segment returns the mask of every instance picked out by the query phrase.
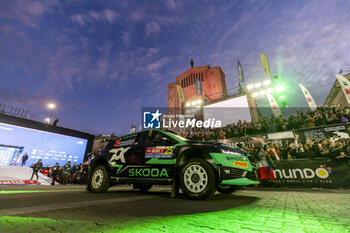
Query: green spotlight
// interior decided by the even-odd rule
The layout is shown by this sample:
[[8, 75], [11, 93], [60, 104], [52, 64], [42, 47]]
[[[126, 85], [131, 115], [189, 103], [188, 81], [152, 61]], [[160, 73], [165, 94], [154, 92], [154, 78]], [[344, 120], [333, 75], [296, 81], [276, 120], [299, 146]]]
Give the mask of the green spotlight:
[[284, 90], [284, 86], [282, 85], [277, 85], [276, 88], [276, 92], [282, 92]]

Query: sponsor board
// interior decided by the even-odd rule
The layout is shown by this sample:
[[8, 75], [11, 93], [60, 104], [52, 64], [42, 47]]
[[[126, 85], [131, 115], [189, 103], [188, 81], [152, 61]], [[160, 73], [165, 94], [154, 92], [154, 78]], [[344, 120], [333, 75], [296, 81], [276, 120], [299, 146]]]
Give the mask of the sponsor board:
[[33, 180], [0, 180], [0, 185], [38, 185], [41, 184], [37, 181]]
[[278, 183], [282, 186], [292, 186], [311, 187], [334, 188], [350, 188], [350, 165], [344, 160], [333, 161], [315, 160], [304, 160], [282, 161], [276, 164], [277, 168], [273, 170], [274, 176], [275, 174], [276, 183]]

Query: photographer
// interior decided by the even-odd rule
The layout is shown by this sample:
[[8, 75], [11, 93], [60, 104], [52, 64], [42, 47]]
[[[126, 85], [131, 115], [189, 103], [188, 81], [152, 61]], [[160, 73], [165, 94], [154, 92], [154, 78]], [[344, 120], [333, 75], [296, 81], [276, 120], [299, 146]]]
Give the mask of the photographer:
[[69, 177], [70, 175], [71, 167], [71, 163], [69, 160], [66, 165], [63, 168], [63, 177], [62, 184], [64, 185], [68, 184]]
[[59, 165], [57, 162], [55, 165], [51, 170], [52, 181], [51, 185], [55, 185], [55, 180], [56, 182], [57, 178], [59, 171]]
[[42, 161], [40, 158], [39, 160], [33, 167], [33, 171], [32, 175], [30, 179], [31, 180], [32, 180], [35, 173], [36, 176], [38, 181], [39, 176], [38, 178], [38, 171], [42, 169]]

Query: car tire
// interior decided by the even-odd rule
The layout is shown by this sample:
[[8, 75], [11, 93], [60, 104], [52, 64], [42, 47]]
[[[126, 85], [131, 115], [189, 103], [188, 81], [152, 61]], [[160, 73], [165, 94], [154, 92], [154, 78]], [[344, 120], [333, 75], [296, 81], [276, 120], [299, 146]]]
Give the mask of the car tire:
[[207, 198], [211, 196], [215, 193], [216, 187], [216, 177], [214, 169], [207, 161], [197, 158], [187, 160], [184, 164], [180, 169], [179, 176], [179, 181], [181, 189], [186, 196], [191, 199], [197, 200], [201, 200]]
[[107, 191], [110, 186], [109, 178], [108, 173], [105, 166], [103, 165], [99, 165], [93, 170], [89, 179], [89, 190], [94, 193], [103, 193]]
[[236, 191], [237, 190], [237, 186], [231, 185], [218, 185], [217, 190], [219, 192], [222, 194], [230, 194]]

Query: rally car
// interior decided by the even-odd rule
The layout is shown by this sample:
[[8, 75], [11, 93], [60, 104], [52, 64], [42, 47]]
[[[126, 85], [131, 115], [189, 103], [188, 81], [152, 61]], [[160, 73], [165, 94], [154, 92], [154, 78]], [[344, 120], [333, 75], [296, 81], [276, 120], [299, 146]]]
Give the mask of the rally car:
[[90, 173], [87, 188], [90, 192], [98, 193], [102, 192], [106, 192], [109, 187], [118, 184], [131, 184], [142, 191], [147, 191], [155, 184], [159, 185], [162, 184], [166, 185], [173, 184], [173, 187], [180, 187], [183, 193], [191, 199], [204, 199], [214, 194], [216, 190], [221, 193], [231, 193], [235, 191], [237, 186], [258, 184], [256, 172], [256, 164], [254, 158], [245, 151], [224, 144], [193, 141], [188, 140], [172, 132], [154, 129], [138, 132], [124, 136], [118, 138], [109, 142], [102, 152], [100, 156], [96, 157], [90, 164]]

